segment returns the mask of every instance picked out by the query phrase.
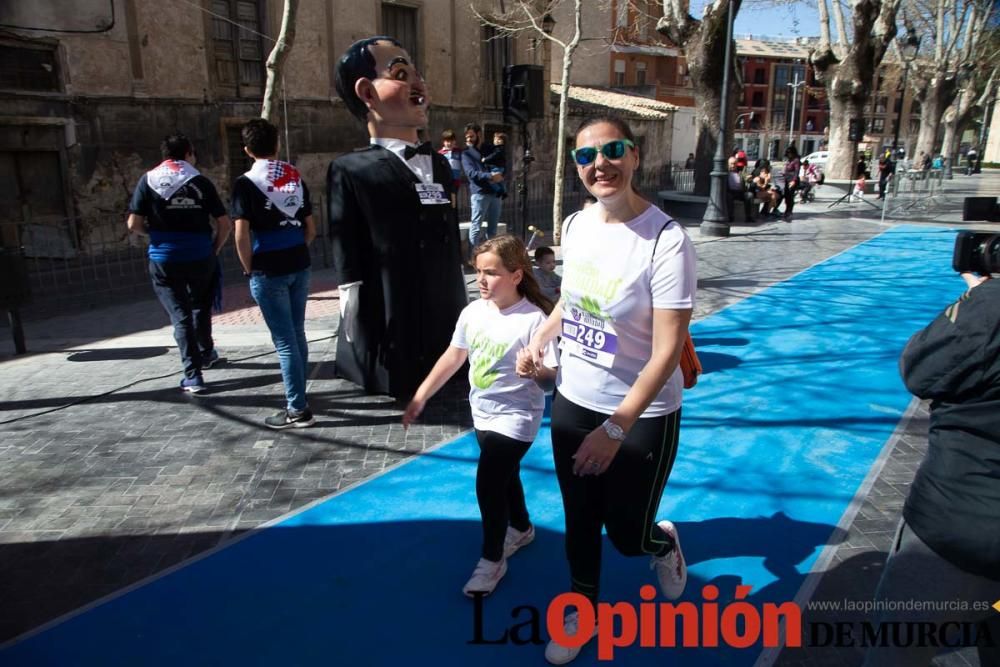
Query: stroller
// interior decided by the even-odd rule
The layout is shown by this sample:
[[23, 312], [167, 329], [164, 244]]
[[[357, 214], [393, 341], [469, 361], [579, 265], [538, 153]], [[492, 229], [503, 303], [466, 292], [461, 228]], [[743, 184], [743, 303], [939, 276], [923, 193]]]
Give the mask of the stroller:
[[807, 161], [803, 161], [802, 166], [802, 177], [800, 180], [801, 185], [799, 189], [799, 201], [803, 203], [808, 203], [815, 200], [815, 194], [814, 190], [815, 186], [822, 184], [825, 179], [823, 174], [813, 165]]

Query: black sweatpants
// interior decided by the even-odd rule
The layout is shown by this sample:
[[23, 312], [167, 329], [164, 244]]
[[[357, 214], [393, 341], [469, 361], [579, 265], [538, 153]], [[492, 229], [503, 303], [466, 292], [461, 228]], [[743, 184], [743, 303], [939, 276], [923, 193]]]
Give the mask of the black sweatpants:
[[189, 380], [200, 374], [203, 361], [214, 349], [212, 334], [211, 305], [216, 283], [220, 279], [217, 258], [213, 255], [205, 259], [188, 262], [162, 262], [150, 261], [149, 270], [154, 291], [168, 315], [174, 328], [174, 335], [182, 360], [185, 375]]
[[495, 432], [475, 430], [480, 450], [480, 457], [477, 471], [476, 492], [482, 519], [483, 542], [481, 557], [498, 563], [503, 557], [505, 535], [509, 525], [520, 531], [526, 531], [531, 527], [519, 474], [521, 460], [530, 447], [531, 442], [523, 442]]
[[656, 525], [655, 518], [662, 494], [677, 452], [680, 417], [680, 409], [666, 416], [639, 419], [632, 428], [609, 467], [602, 475], [573, 475], [573, 456], [586, 436], [601, 424], [608, 416], [574, 404], [557, 392], [552, 407], [552, 436], [555, 465], [563, 501], [566, 526], [566, 552], [571, 574], [571, 591], [582, 594], [596, 603], [599, 592], [602, 540], [602, 527], [606, 528], [610, 540], [617, 550], [625, 556], [653, 555], [662, 556], [675, 547], [672, 538]]

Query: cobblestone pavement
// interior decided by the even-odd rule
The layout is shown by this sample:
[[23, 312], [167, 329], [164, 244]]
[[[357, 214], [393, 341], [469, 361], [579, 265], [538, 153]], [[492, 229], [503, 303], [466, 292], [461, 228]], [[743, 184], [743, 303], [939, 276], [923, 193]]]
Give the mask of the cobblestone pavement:
[[[229, 540], [240, 533], [358, 483], [467, 430], [471, 425], [463, 381], [455, 381], [429, 407], [422, 422], [405, 433], [399, 425], [400, 407], [387, 398], [366, 396], [351, 385], [333, 378], [333, 353], [338, 318], [335, 286], [329, 271], [315, 271], [307, 327], [311, 353], [310, 402], [318, 418], [314, 429], [276, 433], [260, 426], [263, 417], [282, 406], [281, 378], [269, 338], [241, 284], [227, 288], [228, 311], [215, 318], [216, 340], [229, 362], [205, 373], [212, 391], [196, 397], [178, 392], [179, 364], [167, 319], [154, 299], [26, 324], [30, 355], [13, 358], [7, 330], [0, 329], [0, 579], [4, 603], [0, 609], [0, 640], [9, 638]], [[821, 196], [817, 203], [796, 207], [796, 222], [737, 226], [729, 239], [699, 239], [695, 221], [683, 221], [696, 239], [699, 258], [699, 300], [695, 316], [700, 319], [880, 233], [885, 228], [866, 207], [826, 209], [833, 195]], [[815, 596], [844, 597], [844, 581], [853, 583], [860, 598], [870, 597], [884, 550], [892, 536], [906, 488], [925, 445], [926, 414], [916, 412], [836, 550]], [[958, 224], [961, 194], [1000, 193], [1000, 175], [986, 174], [949, 183], [950, 204], [905, 222]], [[857, 664], [857, 655], [844, 655], [841, 662], [789, 650], [777, 663], [789, 666]]]

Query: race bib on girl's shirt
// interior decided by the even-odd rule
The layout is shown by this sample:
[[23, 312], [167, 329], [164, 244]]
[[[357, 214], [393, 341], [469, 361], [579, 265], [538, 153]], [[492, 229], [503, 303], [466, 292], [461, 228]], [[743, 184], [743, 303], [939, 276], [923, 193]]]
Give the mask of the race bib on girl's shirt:
[[271, 204], [283, 213], [289, 220], [295, 220], [295, 215], [303, 205], [304, 199], [302, 183], [300, 173], [292, 164], [277, 160], [258, 159], [245, 175], [267, 198]]
[[184, 160], [165, 160], [155, 168], [147, 173], [146, 177], [148, 186], [161, 197], [168, 200], [184, 185], [199, 174], [198, 170]]

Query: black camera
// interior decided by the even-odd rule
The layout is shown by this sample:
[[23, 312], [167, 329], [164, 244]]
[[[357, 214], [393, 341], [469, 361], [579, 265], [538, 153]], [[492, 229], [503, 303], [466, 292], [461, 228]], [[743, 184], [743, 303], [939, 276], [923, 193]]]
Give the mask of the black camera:
[[957, 234], [952, 263], [954, 270], [960, 273], [969, 272], [985, 275], [1000, 273], [1000, 234], [985, 232], [962, 231]]

